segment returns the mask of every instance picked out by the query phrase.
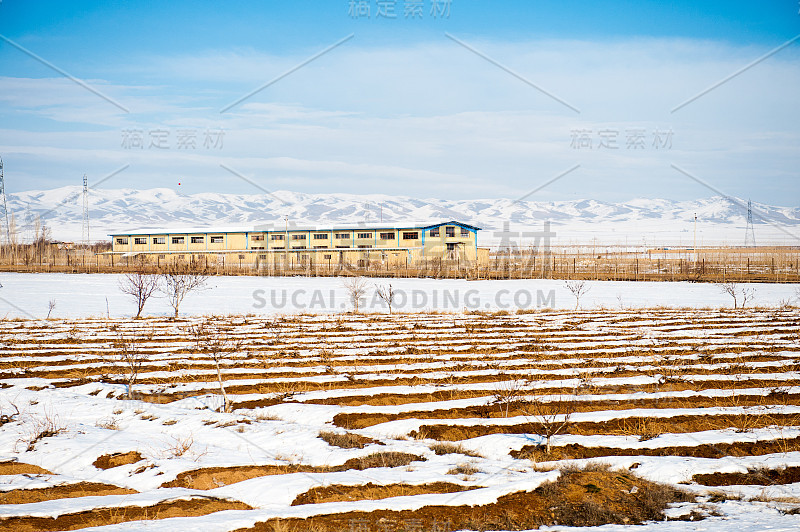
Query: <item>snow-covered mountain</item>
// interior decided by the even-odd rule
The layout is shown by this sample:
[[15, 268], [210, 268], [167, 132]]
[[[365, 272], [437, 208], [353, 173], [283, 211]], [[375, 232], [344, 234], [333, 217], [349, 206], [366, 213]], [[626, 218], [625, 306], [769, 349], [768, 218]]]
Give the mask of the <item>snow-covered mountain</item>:
[[[89, 191], [90, 235], [92, 240], [106, 240], [108, 233], [136, 228], [162, 229], [183, 227], [252, 226], [271, 223], [283, 228], [285, 217], [297, 225], [315, 224], [323, 227], [338, 223], [460, 220], [481, 227], [481, 245], [491, 245], [499, 239], [494, 233], [507, 225], [512, 232], [541, 230], [543, 222], [550, 221], [559, 243], [638, 244], [656, 245], [691, 244], [694, 237], [694, 218], [697, 214], [697, 244], [740, 244], [744, 242], [746, 222], [746, 200], [718, 196], [693, 201], [674, 201], [662, 199], [636, 199], [621, 203], [609, 203], [592, 200], [542, 202], [501, 199], [462, 200], [419, 199], [399, 196], [336, 194], [309, 194], [286, 191], [255, 195], [205, 193], [184, 194], [165, 187], [146, 190], [124, 189], [94, 189]], [[49, 190], [8, 194], [8, 211], [14, 213], [21, 239], [32, 238], [36, 215], [50, 228], [54, 239], [75, 240], [81, 238], [82, 196], [81, 187], [68, 186]], [[781, 207], [753, 203], [756, 243], [800, 245], [800, 207]]]

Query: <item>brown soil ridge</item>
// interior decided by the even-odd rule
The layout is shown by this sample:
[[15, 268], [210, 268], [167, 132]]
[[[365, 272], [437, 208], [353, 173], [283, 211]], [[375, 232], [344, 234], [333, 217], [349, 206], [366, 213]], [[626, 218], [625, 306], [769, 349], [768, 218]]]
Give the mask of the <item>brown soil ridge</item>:
[[0, 463], [0, 475], [27, 474], [52, 474], [51, 472], [38, 466], [14, 461], [5, 461]]
[[728, 456], [735, 457], [756, 456], [800, 450], [800, 437], [792, 439], [710, 444], [702, 444], [695, 446], [682, 446], [651, 448], [639, 448], [587, 447], [577, 444], [572, 444], [551, 447], [550, 455], [546, 453], [543, 446], [533, 445], [527, 445], [519, 450], [509, 452], [513, 458], [533, 460], [537, 462], [559, 460], [581, 459], [610, 456], [653, 456], [658, 457], [677, 456], [714, 459]]
[[606, 470], [563, 471], [555, 482], [545, 484], [531, 492], [517, 492], [501, 497], [494, 503], [476, 506], [426, 506], [416, 510], [359, 512], [321, 515], [305, 519], [275, 519], [258, 523], [253, 527], [236, 531], [272, 532], [277, 529], [294, 531], [309, 530], [324, 532], [340, 532], [344, 530], [388, 530], [404, 530], [457, 530], [502, 530], [519, 531], [532, 529], [547, 525], [578, 526], [599, 526], [605, 524], [636, 524], [651, 520], [664, 520], [663, 511], [668, 504], [691, 501], [689, 495], [675, 488], [647, 481], [626, 472], [614, 472]]
[[362, 500], [376, 500], [401, 496], [410, 496], [423, 494], [446, 493], [453, 493], [477, 489], [481, 486], [467, 486], [445, 482], [438, 482], [418, 485], [400, 484], [378, 485], [370, 482], [362, 485], [332, 485], [315, 487], [297, 496], [291, 504], [293, 506], [299, 505]]
[[0, 529], [11, 530], [18, 532], [42, 532], [72, 530], [108, 525], [132, 521], [164, 519], [168, 518], [201, 516], [225, 510], [252, 510], [250, 506], [238, 501], [207, 497], [197, 497], [192, 499], [171, 501], [145, 507], [131, 506], [115, 508], [100, 508], [82, 512], [67, 514], [56, 517], [20, 517], [0, 518]]
[[[393, 414], [341, 413], [334, 416], [333, 421], [335, 426], [360, 429], [391, 421], [407, 419], [452, 419], [475, 418], [500, 418], [530, 415], [530, 403], [523, 401], [514, 401], [509, 403], [497, 403], [460, 408], [404, 412]], [[592, 412], [608, 410], [628, 410], [632, 408], [699, 408], [725, 406], [732, 406], [732, 398], [695, 396], [689, 397], [640, 398], [632, 400], [611, 400], [577, 401], [572, 404], [555, 402], [549, 403], [555, 411], [566, 412], [569, 407], [574, 405], [573, 412]], [[767, 403], [772, 397], [761, 395], [735, 395], [736, 406], [758, 406]], [[800, 405], [800, 394], [788, 394], [781, 399], [781, 404]]]
[[751, 469], [746, 473], [723, 473], [701, 474], [693, 475], [692, 480], [700, 484], [707, 486], [753, 485], [758, 485], [765, 486], [790, 484], [800, 482], [800, 466], [790, 466], [780, 469]]
[[[649, 439], [661, 434], [676, 433], [688, 433], [712, 430], [734, 429], [743, 431], [771, 426], [793, 426], [797, 424], [799, 414], [786, 414], [710, 415], [698, 414], [659, 418], [651, 417], [635, 417], [617, 418], [602, 422], [577, 422], [569, 424], [562, 434], [581, 435], [617, 435], [638, 436]], [[455, 425], [449, 424], [421, 425], [418, 431], [410, 431], [409, 436], [419, 439], [433, 439], [441, 441], [459, 441], [494, 434], [536, 434], [536, 425], [531, 422], [511, 425]]]
[[25, 504], [59, 499], [89, 496], [112, 495], [117, 495], [139, 493], [135, 490], [129, 489], [107, 484], [90, 482], [81, 482], [77, 483], [42, 488], [26, 489], [19, 489], [0, 493], [0, 504]]
[[143, 456], [137, 451], [131, 451], [124, 453], [113, 453], [99, 456], [92, 464], [96, 468], [104, 470], [135, 463], [139, 461], [143, 460]]
[[361, 470], [379, 467], [398, 467], [405, 466], [415, 461], [426, 461], [424, 457], [407, 453], [393, 452], [382, 452], [348, 460], [343, 464], [335, 466], [287, 465], [213, 467], [181, 472], [174, 480], [162, 484], [161, 488], [180, 487], [202, 490], [212, 489], [223, 486], [262, 476], [279, 475], [295, 473], [321, 473], [340, 472], [350, 470]]

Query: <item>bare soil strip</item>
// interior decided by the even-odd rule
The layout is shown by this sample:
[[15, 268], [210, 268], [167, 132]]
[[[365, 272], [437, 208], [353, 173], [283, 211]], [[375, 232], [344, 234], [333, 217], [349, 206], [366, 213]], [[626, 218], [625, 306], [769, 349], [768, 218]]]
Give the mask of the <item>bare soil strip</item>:
[[750, 470], [746, 473], [726, 473], [698, 474], [693, 476], [693, 481], [703, 485], [710, 486], [751, 485], [760, 485], [764, 486], [790, 484], [800, 482], [800, 467], [796, 466], [779, 469], [754, 469]]
[[534, 445], [527, 445], [517, 451], [511, 451], [510, 455], [514, 458], [532, 460], [536, 462], [590, 458], [610, 456], [678, 456], [702, 458], [711, 458], [757, 456], [776, 453], [792, 452], [800, 450], [800, 437], [798, 438], [771, 440], [752, 442], [720, 443], [716, 444], [703, 444], [695, 446], [673, 446], [653, 448], [624, 448], [602, 447], [587, 447], [577, 444], [572, 444], [551, 447], [550, 455], [546, 453], [544, 446]]
[[0, 492], [0, 504], [24, 504], [59, 499], [89, 496], [112, 495], [127, 494], [138, 493], [134, 490], [128, 489], [106, 484], [89, 482], [76, 483], [44, 488], [28, 489], [21, 489], [4, 492]]
[[4, 462], [0, 462], [0, 475], [27, 474], [52, 474], [48, 471], [38, 466], [14, 461], [6, 461]]
[[0, 528], [17, 532], [42, 532], [72, 530], [108, 525], [132, 521], [164, 519], [175, 517], [183, 517], [200, 516], [226, 510], [248, 510], [252, 508], [246, 504], [236, 501], [214, 498], [193, 498], [195, 499], [173, 501], [145, 507], [136, 507], [102, 508], [88, 511], [62, 515], [54, 518], [36, 517], [22, 517], [0, 518]]
[[[743, 431], [772, 426], [797, 426], [800, 419], [798, 414], [740, 415], [681, 415], [663, 418], [645, 417], [633, 417], [614, 419], [603, 422], [575, 422], [566, 427], [564, 433], [575, 435], [615, 435], [638, 436], [643, 439], [650, 439], [661, 434], [690, 433], [711, 430], [735, 429]], [[534, 423], [524, 423], [512, 425], [422, 425], [418, 431], [410, 431], [409, 436], [420, 439], [433, 439], [441, 441], [459, 441], [492, 434], [536, 434]]]
[[175, 480], [165, 483], [160, 487], [182, 487], [201, 490], [208, 490], [254, 478], [264, 476], [297, 473], [325, 473], [352, 470], [361, 470], [378, 467], [398, 467], [405, 466], [415, 461], [426, 461], [424, 457], [405, 453], [393, 452], [373, 453], [364, 457], [350, 459], [343, 464], [334, 466], [286, 465], [244, 466], [205, 468], [183, 472], [178, 475]]
[[422, 494], [445, 493], [453, 493], [478, 489], [478, 486], [466, 486], [444, 482], [416, 485], [400, 484], [378, 485], [371, 483], [360, 485], [332, 485], [313, 488], [297, 496], [291, 506], [320, 503], [365, 500], [375, 500], [401, 496], [409, 496]]

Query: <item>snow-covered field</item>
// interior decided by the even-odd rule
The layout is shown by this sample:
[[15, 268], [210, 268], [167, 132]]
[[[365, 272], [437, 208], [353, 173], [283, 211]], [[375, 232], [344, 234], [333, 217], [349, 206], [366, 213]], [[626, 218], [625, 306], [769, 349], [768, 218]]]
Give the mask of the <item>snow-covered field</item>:
[[[623, 304], [720, 305], [726, 302], [711, 285], [623, 283], [593, 283], [582, 311], [552, 310], [523, 313], [307, 314], [169, 319], [82, 318], [106, 313], [92, 295], [108, 291], [112, 315], [129, 314], [111, 276], [4, 275], [2, 297], [39, 308], [46, 300], [73, 297], [78, 319], [0, 320], [0, 477], [0, 527], [16, 530], [237, 530], [462, 530], [460, 519], [477, 505], [488, 516], [508, 497], [536, 496], [532, 490], [560, 478], [565, 465], [607, 464], [621, 483], [655, 481], [684, 489], [693, 501], [671, 504], [662, 517], [643, 526], [610, 525], [592, 530], [798, 530], [800, 524], [800, 312], [796, 309], [619, 309], [615, 291], [628, 288]], [[299, 288], [317, 283], [333, 289], [336, 279], [214, 278], [215, 288], [186, 301], [187, 314], [208, 313], [227, 297], [245, 299], [262, 283]], [[759, 285], [760, 297], [787, 298], [790, 287]], [[606, 496], [606, 488], [588, 484], [576, 486], [587, 500]], [[491, 295], [505, 286], [548, 283], [497, 282], [478, 290]], [[637, 502], [646, 488], [624, 483], [626, 496]], [[567, 421], [545, 449], [547, 427]], [[530, 517], [552, 525], [549, 514]], [[231, 406], [226, 413], [221, 381]], [[556, 530], [588, 530], [554, 525]]]
[[[456, 312], [467, 310], [508, 310], [545, 308], [568, 309], [575, 307], [575, 299], [562, 281], [538, 280], [479, 281], [419, 279], [370, 279], [368, 292], [362, 303], [362, 310], [369, 312], [386, 312], [386, 306], [376, 296], [372, 285], [391, 285], [399, 293], [393, 309], [405, 312], [436, 310]], [[302, 312], [325, 313], [348, 311], [351, 307], [341, 279], [326, 277], [209, 277], [207, 289], [189, 294], [180, 311], [186, 315], [217, 314], [265, 314]], [[135, 303], [118, 289], [122, 274], [46, 274], [2, 273], [0, 277], [0, 317], [42, 318], [47, 315], [50, 300], [57, 304], [50, 317], [77, 318], [93, 316], [129, 317], [136, 314]], [[732, 307], [733, 299], [714, 284], [674, 282], [587, 281], [588, 291], [580, 300], [581, 308], [594, 309], [603, 308], [614, 309], [664, 306], [671, 307]], [[797, 285], [770, 283], [748, 284], [755, 291], [750, 306], [778, 306], [782, 302], [797, 303]], [[170, 316], [171, 309], [163, 298], [154, 297], [147, 302], [144, 315]]]

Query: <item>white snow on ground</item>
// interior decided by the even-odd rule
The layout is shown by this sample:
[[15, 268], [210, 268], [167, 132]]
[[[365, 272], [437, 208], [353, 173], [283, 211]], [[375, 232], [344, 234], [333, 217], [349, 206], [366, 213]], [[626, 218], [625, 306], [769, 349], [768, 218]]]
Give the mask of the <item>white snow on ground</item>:
[[[350, 310], [349, 299], [340, 279], [327, 277], [219, 277], [210, 277], [207, 290], [190, 294], [182, 305], [183, 315], [224, 314], [264, 314], [306, 312], [330, 313]], [[123, 276], [118, 274], [50, 274], [2, 273], [0, 277], [0, 317], [45, 318], [50, 300], [57, 301], [51, 317], [78, 318], [93, 316], [129, 317], [136, 313], [134, 302], [120, 292], [119, 283]], [[399, 294], [393, 308], [400, 312], [439, 310], [456, 312], [465, 310], [501, 310], [534, 309], [549, 306], [560, 309], [573, 309], [576, 301], [560, 280], [518, 280], [484, 281], [417, 279], [375, 279], [368, 282], [383, 285], [391, 283]], [[665, 306], [670, 307], [732, 307], [733, 300], [716, 285], [709, 283], [667, 282], [587, 281], [590, 290], [581, 299], [581, 308], [631, 308]], [[759, 283], [752, 285], [756, 294], [750, 306], [777, 306], [782, 301], [796, 301], [795, 284]], [[147, 302], [144, 315], [172, 315], [165, 299], [154, 297]], [[386, 308], [370, 290], [361, 307], [364, 312], [385, 312]]]
[[[57, 338], [70, 339], [72, 324], [64, 322], [1, 322], [2, 350], [10, 355], [0, 391], [0, 410], [6, 415], [10, 402], [20, 407], [20, 417], [0, 428], [0, 461], [16, 459], [51, 470], [53, 475], [9, 475], [0, 477], [0, 492], [32, 489], [81, 481], [99, 482], [140, 490], [140, 494], [89, 497], [0, 506], [0, 516], [54, 515], [110, 507], [139, 506], [200, 496], [228, 497], [249, 504], [256, 510], [221, 512], [206, 516], [147, 521], [100, 527], [91, 530], [194, 530], [227, 531], [275, 517], [287, 518], [352, 511], [415, 509], [427, 505], [487, 504], [510, 492], [534, 489], [559, 473], [534, 469], [530, 461], [512, 458], [508, 452], [543, 440], [535, 434], [494, 434], [457, 442], [483, 456], [436, 455], [430, 447], [432, 441], [409, 438], [408, 433], [422, 425], [510, 425], [529, 421], [525, 416], [482, 418], [400, 419], [349, 431], [379, 440], [359, 450], [330, 446], [319, 437], [320, 430], [345, 431], [330, 424], [335, 414], [395, 414], [492, 404], [493, 396], [397, 404], [314, 404], [301, 401], [385, 393], [407, 394], [448, 390], [496, 390], [497, 382], [445, 383], [447, 377], [559, 376], [557, 380], [540, 380], [520, 389], [520, 397], [538, 388], [579, 385], [579, 372], [589, 369], [593, 386], [621, 386], [633, 391], [607, 388], [581, 396], [582, 402], [603, 398], [620, 402], [621, 408], [573, 413], [572, 421], [598, 422], [635, 416], [659, 417], [743, 413], [757, 415], [786, 413], [800, 416], [800, 407], [792, 404], [667, 408], [642, 407], [637, 401], [664, 398], [791, 395], [797, 392], [797, 310], [742, 313], [699, 312], [714, 326], [680, 331], [680, 317], [694, 312], [680, 310], [661, 320], [651, 311], [620, 314], [554, 313], [489, 318], [481, 323], [537, 325], [505, 338], [494, 329], [454, 363], [469, 370], [445, 371], [453, 353], [435, 354], [456, 337], [456, 321], [471, 318], [465, 314], [433, 319], [413, 334], [421, 335], [413, 362], [403, 362], [402, 355], [368, 354], [382, 337], [392, 344], [401, 334], [382, 335], [387, 321], [361, 321], [361, 317], [349, 317], [348, 343], [336, 348], [336, 370], [357, 373], [362, 380], [411, 376], [442, 379], [442, 385], [347, 387], [344, 374], [317, 374], [321, 339], [309, 325], [321, 317], [297, 317], [293, 331], [309, 331], [270, 345], [269, 371], [251, 371], [260, 378], [235, 378], [242, 368], [230, 368], [228, 385], [300, 381], [344, 385], [338, 390], [299, 391], [283, 404], [226, 413], [210, 410], [221, 406], [212, 381], [181, 383], [169, 391], [206, 388], [206, 395], [159, 404], [109, 398], [110, 393], [122, 394], [124, 384], [93, 382], [71, 387], [56, 387], [87, 367], [86, 357], [113, 348], [112, 330], [132, 324], [131, 320], [80, 322], [95, 343], [58, 343]], [[685, 488], [704, 496], [715, 491], [772, 501], [679, 504], [667, 513], [674, 518], [693, 510], [713, 514], [702, 522], [649, 523], [637, 528], [610, 526], [590, 530], [795, 530], [799, 517], [782, 513], [781, 498], [800, 502], [800, 484], [780, 486], [742, 486], [710, 488], [690, 484]], [[712, 458], [637, 456], [614, 456], [537, 464], [543, 469], [569, 464], [605, 463], [658, 482], [687, 483], [698, 473], [745, 472], [752, 468], [800, 466], [800, 450], [756, 456]], [[185, 472], [204, 467], [279, 465], [336, 465], [383, 450], [415, 454], [425, 458], [400, 467], [258, 477], [204, 491], [158, 487]], [[738, 432], [733, 428], [685, 433], [666, 433], [642, 440], [633, 434], [555, 435], [552, 443], [645, 449], [787, 439], [800, 436], [800, 426], [785, 427], [769, 426]], [[290, 506], [295, 497], [314, 486], [341, 484], [422, 484], [444, 481], [480, 488], [467, 492]], [[681, 361], [686, 370], [676, 382], [709, 384], [712, 389], [635, 389], [659, 383], [659, 355], [628, 355], [625, 346], [649, 346], [635, 340], [642, 337], [660, 339], [682, 353], [684, 344], [675, 340], [694, 337]], [[155, 361], [191, 359], [199, 353], [177, 353], [176, 346], [192, 350], [185, 337], [175, 336], [174, 325], [159, 319], [134, 324], [162, 323], [170, 341], [160, 346]], [[548, 340], [560, 347], [531, 355], [517, 349], [530, 334], [569, 324], [571, 329]], [[92, 465], [97, 456], [135, 449], [143, 455], [142, 462], [101, 470]], [[49, 371], [62, 367], [64, 379], [26, 378], [31, 367]], [[297, 378], [271, 377], [272, 371], [289, 371], [291, 363], [309, 363]], [[28, 446], [37, 429], [49, 424], [61, 430]], [[481, 346], [503, 351], [491, 360], [498, 366], [484, 369], [468, 360], [490, 363]], [[468, 476], [447, 473], [461, 463], [473, 464], [479, 471]], [[620, 364], [643, 374], [614, 377], [605, 373]], [[536, 368], [513, 368], [513, 354], [532, 359]], [[208, 370], [188, 369], [175, 374], [180, 378], [207, 375]], [[274, 393], [236, 395], [234, 401], [273, 397]], [[770, 355], [783, 362], [739, 359], [744, 355]], [[141, 393], [166, 388], [167, 384], [136, 385]], [[168, 379], [169, 371], [150, 371], [141, 376]], [[189, 451], [177, 454], [175, 445], [192, 438]], [[259, 335], [255, 319], [240, 328]], [[717, 350], [707, 361], [698, 361], [705, 348]], [[774, 320], [779, 334], [762, 335]], [[769, 380], [787, 383], [777, 389], [760, 383]], [[739, 365], [736, 371], [719, 374], [730, 362]], [[363, 366], [356, 364], [361, 353], [371, 357]], [[114, 276], [79, 276], [83, 279], [110, 279]], [[735, 391], [725, 386], [741, 381]], [[196, 297], [200, 303], [212, 290]], [[568, 363], [569, 368], [547, 366]], [[598, 361], [606, 367], [589, 366]]]

